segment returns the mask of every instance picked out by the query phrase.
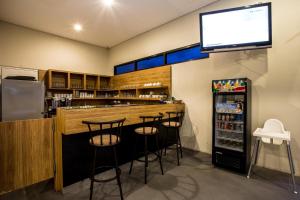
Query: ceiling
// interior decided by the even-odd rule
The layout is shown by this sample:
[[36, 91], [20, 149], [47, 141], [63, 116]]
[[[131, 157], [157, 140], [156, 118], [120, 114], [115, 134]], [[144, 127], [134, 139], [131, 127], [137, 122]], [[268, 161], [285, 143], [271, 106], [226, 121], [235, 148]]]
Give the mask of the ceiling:
[[[102, 0], [0, 0], [0, 20], [6, 21], [12, 23], [64, 37], [96, 45], [104, 47], [112, 47], [137, 35], [152, 29], [215, 1], [217, 0], [116, 0], [112, 7], [108, 7], [103, 4]], [[82, 24], [83, 30], [79, 32], [74, 31], [72, 27], [74, 23], [78, 23]]]

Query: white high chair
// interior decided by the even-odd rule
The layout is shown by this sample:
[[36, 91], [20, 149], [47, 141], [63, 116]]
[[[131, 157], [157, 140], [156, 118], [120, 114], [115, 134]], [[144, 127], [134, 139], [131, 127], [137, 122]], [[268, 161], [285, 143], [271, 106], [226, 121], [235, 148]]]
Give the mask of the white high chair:
[[284, 142], [286, 142], [287, 147], [287, 151], [289, 162], [291, 172], [291, 176], [293, 184], [293, 191], [296, 195], [297, 194], [295, 181], [294, 175], [295, 173], [295, 169], [292, 157], [291, 149], [290, 144], [291, 139], [289, 131], [285, 131], [282, 122], [276, 119], [270, 119], [265, 122], [265, 123], [263, 128], [257, 128], [253, 134], [256, 138], [255, 144], [253, 150], [251, 161], [247, 177], [249, 180], [253, 164], [254, 166], [257, 162], [259, 149], [260, 141], [264, 143], [269, 143], [276, 145], [280, 145]]

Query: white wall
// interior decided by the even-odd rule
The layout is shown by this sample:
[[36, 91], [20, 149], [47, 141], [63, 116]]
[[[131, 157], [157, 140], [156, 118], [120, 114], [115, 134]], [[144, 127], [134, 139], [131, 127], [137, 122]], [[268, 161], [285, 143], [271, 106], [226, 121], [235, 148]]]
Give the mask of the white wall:
[[[191, 148], [210, 153], [212, 140], [212, 105], [211, 80], [216, 79], [242, 77], [249, 77], [253, 82], [252, 109], [252, 130], [262, 125], [267, 118], [277, 118], [283, 121], [287, 129], [292, 132], [292, 149], [296, 166], [296, 173], [300, 176], [300, 128], [299, 124], [300, 114], [300, 20], [300, 0], [272, 0], [273, 24], [273, 47], [269, 49], [211, 54], [209, 59], [188, 62], [174, 65], [173, 70], [173, 95], [178, 98], [183, 99], [187, 108], [187, 116], [185, 125], [182, 133], [185, 146]], [[222, 0], [153, 30], [143, 34], [110, 49], [109, 60], [110, 66], [169, 50], [199, 42], [199, 25], [198, 14], [201, 12], [252, 4], [258, 2], [254, 0]], [[262, 149], [258, 164], [266, 167], [283, 171], [289, 171], [287, 156], [284, 146], [280, 147], [273, 147], [266, 144]]]
[[108, 66], [108, 49], [87, 44], [37, 31], [18, 26], [1, 21], [0, 22], [0, 65], [5, 66], [10, 66], [31, 68], [40, 69], [56, 69], [90, 73], [94, 73], [106, 75], [110, 75], [113, 73]]

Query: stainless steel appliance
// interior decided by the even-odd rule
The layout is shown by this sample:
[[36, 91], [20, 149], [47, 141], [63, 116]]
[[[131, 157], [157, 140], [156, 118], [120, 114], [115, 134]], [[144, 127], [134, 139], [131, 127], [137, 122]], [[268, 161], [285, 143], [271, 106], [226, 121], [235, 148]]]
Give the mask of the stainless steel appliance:
[[1, 121], [7, 121], [27, 119], [32, 119], [43, 118], [44, 106], [45, 87], [43, 82], [37, 81], [12, 80], [10, 79], [2, 79], [1, 86]]

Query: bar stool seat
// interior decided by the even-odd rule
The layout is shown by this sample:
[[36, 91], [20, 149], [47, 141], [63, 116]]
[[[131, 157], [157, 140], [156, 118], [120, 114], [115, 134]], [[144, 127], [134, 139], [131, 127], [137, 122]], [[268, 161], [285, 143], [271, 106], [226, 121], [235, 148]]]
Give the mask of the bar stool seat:
[[96, 146], [99, 147], [112, 146], [116, 145], [120, 143], [120, 137], [116, 135], [104, 134], [102, 134], [102, 141], [101, 143], [101, 138], [100, 136], [96, 136], [92, 137], [89, 141], [90, 145]]
[[143, 135], [153, 135], [158, 133], [158, 129], [154, 127], [140, 127], [136, 129], [135, 128], [135, 133]]
[[[124, 122], [127, 118], [124, 118], [111, 121], [82, 121], [82, 123], [87, 125], [89, 130], [90, 137], [89, 142], [93, 149], [93, 158], [91, 166], [90, 187], [90, 200], [92, 200], [93, 194], [94, 182], [98, 182], [102, 183], [111, 181], [116, 179], [119, 189], [121, 200], [123, 200], [123, 194], [122, 190], [120, 177], [121, 173], [121, 170], [118, 165], [117, 151], [117, 147], [121, 140], [121, 132]], [[115, 163], [111, 166], [104, 165], [96, 166], [97, 151], [105, 150], [103, 149], [110, 149], [111, 153], [113, 153], [111, 160]], [[111, 168], [115, 169], [116, 175], [112, 177], [104, 179], [96, 179], [95, 176], [96, 169], [111, 169]], [[99, 127], [96, 129], [94, 128]]]
[[179, 132], [183, 122], [184, 115], [184, 111], [180, 111], [176, 112], [166, 112], [166, 113], [168, 116], [168, 121], [162, 123], [162, 125], [166, 128], [165, 143], [164, 141], [165, 151], [165, 156], [167, 148], [171, 149], [171, 146], [169, 145], [174, 145], [174, 141], [168, 141], [169, 139], [169, 131], [171, 130], [175, 130], [176, 141], [175, 141], [177, 157], [177, 165], [180, 166], [179, 151], [182, 159], [183, 158], [183, 154], [181, 141], [180, 134]]
[[[164, 174], [163, 169], [159, 144], [158, 140], [159, 132], [159, 126], [161, 123], [163, 116], [160, 112], [159, 115], [151, 116], [139, 116], [142, 120], [142, 127], [137, 128], [134, 130], [135, 134], [135, 142], [133, 146], [133, 151], [130, 168], [129, 170], [129, 174], [131, 174], [134, 160], [145, 163], [144, 168], [144, 183], [147, 184], [147, 173], [148, 163], [151, 162], [158, 160], [159, 162], [162, 175]], [[138, 137], [143, 138], [144, 142], [144, 153], [143, 157], [146, 159], [140, 159], [140, 158], [139, 154], [142, 152], [137, 152], [137, 143]], [[155, 143], [156, 148], [153, 152], [148, 149], [148, 139], [149, 139], [151, 138], [155, 139]], [[155, 155], [155, 158], [150, 160], [148, 156], [150, 153]]]
[[171, 122], [163, 122], [162, 124], [167, 127], [179, 127], [182, 125], [178, 122], [174, 121], [169, 121]]

